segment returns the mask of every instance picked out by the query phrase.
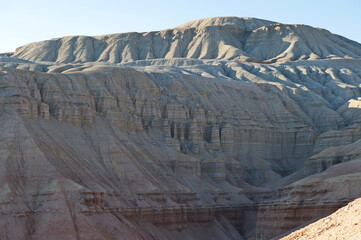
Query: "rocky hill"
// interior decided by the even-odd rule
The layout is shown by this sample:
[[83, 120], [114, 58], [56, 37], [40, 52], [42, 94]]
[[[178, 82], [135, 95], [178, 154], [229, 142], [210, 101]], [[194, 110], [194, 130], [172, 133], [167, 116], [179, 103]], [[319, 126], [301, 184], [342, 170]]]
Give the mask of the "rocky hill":
[[361, 44], [323, 30], [301, 25], [288, 25], [252, 18], [223, 17], [198, 20], [164, 31], [145, 33], [128, 33], [91, 37], [67, 37], [31, 44], [18, 48], [14, 53], [0, 55], [0, 140], [0, 228], [0, 239], [272, 239], [331, 213], [361, 195], [358, 185], [361, 175], [361, 124], [360, 120]]
[[212, 59], [219, 59], [244, 61], [279, 62], [298, 60], [330, 59], [343, 57], [350, 58], [361, 56], [360, 44], [337, 35], [332, 34], [326, 30], [319, 29], [304, 25], [295, 25], [281, 24], [264, 20], [249, 18], [226, 17], [222, 18], [208, 18], [184, 24], [175, 28], [156, 32], [138, 33], [127, 33], [107, 35], [95, 37], [81, 36], [72, 36], [34, 43], [18, 48], [13, 56], [32, 61], [48, 61], [64, 63], [79, 62], [99, 62], [120, 63], [138, 60], [157, 59], [164, 58], [168, 59], [177, 58]]

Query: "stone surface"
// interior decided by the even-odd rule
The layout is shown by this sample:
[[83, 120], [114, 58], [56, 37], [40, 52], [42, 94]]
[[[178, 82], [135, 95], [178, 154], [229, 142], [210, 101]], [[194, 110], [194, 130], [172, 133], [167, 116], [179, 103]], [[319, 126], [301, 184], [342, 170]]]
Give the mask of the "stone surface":
[[277, 192], [277, 199], [264, 202], [260, 207], [258, 211], [258, 215], [255, 239], [270, 239], [277, 236], [323, 217], [330, 214], [351, 201], [357, 198], [361, 195], [361, 191], [359, 187], [359, 183], [361, 179], [361, 162], [359, 158], [345, 163], [335, 165], [323, 172], [306, 177], [300, 180], [281, 188]]
[[197, 20], [168, 30], [146, 33], [129, 33], [91, 37], [82, 36], [54, 39], [20, 47], [14, 53], [0, 54], [0, 215], [1, 239], [271, 239], [331, 213], [361, 195], [359, 188], [361, 155], [360, 89], [361, 79], [361, 45], [325, 30], [302, 25], [289, 25], [251, 18], [222, 17]]
[[138, 60], [164, 58], [168, 59], [182, 57], [204, 59], [228, 59], [244, 61], [275, 62], [281, 62], [293, 60], [318, 59], [345, 57], [361, 57], [360, 44], [337, 35], [332, 34], [326, 30], [319, 29], [304, 25], [296, 25], [280, 24], [273, 22], [259, 19], [230, 17], [223, 18], [208, 18], [184, 24], [175, 28], [156, 32], [140, 33], [133, 32], [129, 33], [108, 35], [93, 37], [85, 36], [72, 36], [34, 43], [16, 49], [14, 57], [32, 61], [47, 61], [64, 63], [77, 62], [91, 62], [95, 61], [117, 63]]
[[281, 240], [302, 239], [311, 239], [324, 240], [338, 239], [342, 240], [345, 239], [356, 240], [361, 238], [361, 226], [360, 228], [361, 220], [360, 210], [361, 208], [361, 199], [357, 199], [350, 203], [346, 206], [340, 209], [334, 213], [314, 223], [283, 238]]

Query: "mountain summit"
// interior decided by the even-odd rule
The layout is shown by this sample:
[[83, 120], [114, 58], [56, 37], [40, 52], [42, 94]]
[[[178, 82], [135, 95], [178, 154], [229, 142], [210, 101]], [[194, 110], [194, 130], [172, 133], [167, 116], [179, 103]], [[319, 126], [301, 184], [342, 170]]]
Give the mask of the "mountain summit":
[[248, 17], [209, 17], [211, 18], [207, 18], [191, 21], [178, 26], [175, 28], [201, 28], [219, 26], [223, 26], [221, 27], [228, 26], [233, 27], [240, 28], [244, 29], [245, 32], [248, 32], [258, 28], [264, 26], [277, 23], [271, 21], [254, 18]]
[[254, 18], [219, 17], [217, 18], [207, 18], [186, 23], [175, 28], [156, 32], [138, 33], [126, 33], [106, 35], [93, 37], [83, 36], [73, 36], [32, 43], [16, 49], [15, 57], [31, 61], [45, 61], [65, 63], [76, 62], [99, 62], [120, 63], [139, 60], [180, 58], [201, 59], [218, 59], [269, 63], [311, 59], [356, 58], [361, 57], [361, 44], [331, 33], [329, 31], [304, 25], [296, 25], [282, 24]]

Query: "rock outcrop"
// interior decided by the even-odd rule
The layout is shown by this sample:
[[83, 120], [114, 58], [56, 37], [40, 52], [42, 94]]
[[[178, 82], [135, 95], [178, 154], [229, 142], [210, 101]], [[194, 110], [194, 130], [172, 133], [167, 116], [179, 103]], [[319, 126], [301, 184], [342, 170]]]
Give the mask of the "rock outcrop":
[[357, 198], [361, 195], [361, 191], [359, 187], [359, 183], [361, 179], [361, 162], [359, 158], [355, 160], [333, 166], [321, 173], [315, 174], [297, 181], [278, 190], [277, 195], [277, 200], [265, 202], [261, 205], [258, 211], [258, 218], [255, 239], [270, 239], [289, 231], [328, 215], [340, 208], [344, 206], [349, 202]]
[[356, 240], [361, 238], [361, 230], [360, 226], [361, 222], [361, 218], [359, 213], [361, 208], [361, 199], [357, 199], [346, 206], [340, 209], [336, 212], [331, 215], [324, 218], [314, 223], [281, 239], [284, 240], [288, 240], [297, 239], [302, 240], [311, 239], [320, 240], [325, 239]]
[[288, 25], [252, 18], [223, 17], [198, 20], [164, 31], [145, 33], [129, 33], [90, 37], [81, 36], [60, 38], [19, 47], [14, 54], [0, 54], [0, 229], [0, 239], [256, 239], [271, 239], [331, 213], [361, 195], [358, 185], [361, 175], [361, 127], [360, 123], [361, 45], [325, 30], [302, 25]]
[[352, 58], [361, 56], [360, 44], [337, 35], [332, 34], [326, 30], [314, 28], [309, 26], [281, 24], [264, 20], [249, 18], [225, 17], [223, 18], [208, 18], [184, 24], [175, 28], [156, 32], [138, 33], [128, 33], [108, 35], [94, 37], [84, 36], [72, 36], [34, 43], [19, 48], [14, 52], [14, 57], [32, 61], [47, 61], [64, 63], [79, 62], [103, 62], [118, 63], [141, 60], [165, 58], [169, 59], [182, 57], [200, 59], [221, 59], [245, 61], [276, 62], [311, 59], [318, 59], [346, 57]]

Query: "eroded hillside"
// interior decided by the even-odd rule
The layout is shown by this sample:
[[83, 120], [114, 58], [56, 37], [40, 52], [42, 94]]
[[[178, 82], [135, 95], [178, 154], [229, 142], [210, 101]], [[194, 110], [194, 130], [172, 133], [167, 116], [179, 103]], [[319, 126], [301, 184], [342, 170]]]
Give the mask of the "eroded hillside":
[[286, 25], [258, 19], [229, 17], [198, 20], [164, 31], [145, 33], [129, 33], [91, 37], [67, 37], [31, 44], [18, 48], [14, 54], [0, 55], [1, 140], [0, 145], [0, 211], [1, 239], [146, 239], [270, 239], [329, 214], [361, 195], [356, 183], [360, 180], [360, 123], [361, 45], [325, 30], [299, 25]]

